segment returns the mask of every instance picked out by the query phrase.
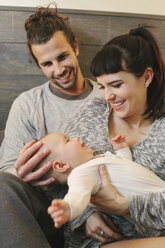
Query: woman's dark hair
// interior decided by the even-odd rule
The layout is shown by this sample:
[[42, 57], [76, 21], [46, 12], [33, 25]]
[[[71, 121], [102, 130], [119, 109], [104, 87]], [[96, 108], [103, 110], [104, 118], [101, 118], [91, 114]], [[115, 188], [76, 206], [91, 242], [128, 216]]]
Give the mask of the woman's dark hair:
[[[38, 66], [38, 62], [33, 53], [31, 47], [32, 44], [44, 44], [48, 42], [52, 37], [56, 31], [62, 31], [66, 37], [68, 41], [74, 50], [75, 36], [67, 22], [68, 18], [69, 17], [59, 15], [55, 4], [50, 4], [49, 6], [44, 8], [45, 7], [38, 8], [35, 13], [30, 16], [25, 22], [25, 27], [27, 40], [27, 44], [29, 49], [29, 51], [32, 56], [37, 64]], [[50, 8], [51, 6], [55, 8]]]
[[104, 45], [104, 46], [95, 56], [92, 61], [91, 66], [91, 71], [92, 75], [96, 77], [100, 76], [104, 74], [116, 73], [120, 71], [126, 71], [132, 73], [137, 77], [141, 77], [145, 71], [148, 67], [152, 68], [154, 75], [153, 79], [147, 90], [147, 108], [144, 114], [147, 114], [148, 119], [151, 115], [154, 119], [158, 118], [165, 113], [165, 67], [161, 52], [159, 47], [152, 33], [148, 30], [149, 26], [140, 26], [137, 28], [133, 29], [132, 28], [128, 34], [122, 35], [114, 38]]

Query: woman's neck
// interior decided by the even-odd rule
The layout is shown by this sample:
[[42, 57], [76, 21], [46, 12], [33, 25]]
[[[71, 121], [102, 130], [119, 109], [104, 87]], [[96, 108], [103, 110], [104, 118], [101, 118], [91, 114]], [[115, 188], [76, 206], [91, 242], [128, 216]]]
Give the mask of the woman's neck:
[[151, 127], [153, 120], [152, 118], [146, 119], [145, 120], [145, 116], [135, 117], [136, 116], [129, 118], [122, 118], [124, 119], [118, 118], [113, 112], [110, 116], [109, 121], [109, 134], [110, 138], [112, 138], [119, 134], [120, 134], [124, 135], [129, 146], [129, 147], [143, 140], [147, 135]]
[[152, 117], [148, 118], [147, 119], [147, 115], [145, 115], [138, 113], [140, 114], [135, 114], [128, 117], [123, 118], [119, 118], [115, 113], [113, 110], [110, 115], [109, 121], [111, 122], [111, 120], [116, 123], [120, 122], [123, 123], [127, 124], [130, 128], [135, 129], [136, 129], [147, 126], [152, 124], [153, 120], [153, 118]]
[[136, 116], [132, 117], [123, 119], [122, 120], [127, 123], [128, 126], [133, 129], [139, 129], [147, 127], [151, 125], [153, 121], [153, 119], [151, 118], [146, 118], [146, 116]]

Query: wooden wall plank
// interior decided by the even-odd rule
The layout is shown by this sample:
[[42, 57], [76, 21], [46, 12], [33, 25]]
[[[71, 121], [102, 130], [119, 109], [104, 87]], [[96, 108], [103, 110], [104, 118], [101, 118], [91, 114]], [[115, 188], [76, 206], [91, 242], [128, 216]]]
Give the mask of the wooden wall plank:
[[28, 18], [30, 13], [28, 11], [27, 13], [23, 11], [0, 11], [0, 42], [15, 42], [20, 43], [25, 42], [26, 36], [25, 37], [24, 23], [27, 18]]
[[13, 101], [20, 93], [25, 91], [42, 84], [46, 82], [47, 80], [44, 75], [38, 76], [40, 75], [26, 75], [28, 76], [22, 75], [12, 75], [10, 81], [8, 75], [4, 76], [0, 75], [0, 130], [4, 128], [8, 115], [9, 110]]
[[38, 66], [34, 63], [32, 58], [30, 56], [27, 49], [26, 44], [12, 43], [0, 43], [0, 54], [1, 54], [0, 58], [0, 62], [1, 66], [0, 67], [0, 75], [41, 75], [42, 73]]
[[[30, 56], [28, 52], [27, 48], [25, 44], [11, 43], [0, 43], [0, 55], [1, 53], [0, 60], [0, 75], [41, 75], [43, 74], [41, 70]], [[89, 75], [89, 65], [91, 60], [96, 53], [102, 46], [81, 45], [79, 46], [80, 52], [79, 61], [83, 71], [85, 72], [85, 76]]]
[[[130, 16], [122, 17], [124, 16], [101, 15], [77, 14], [68, 14], [70, 24], [73, 30], [76, 34], [79, 40], [80, 44], [85, 45], [102, 45], [106, 43], [110, 39], [120, 34], [124, 34], [133, 27], [137, 27], [138, 24], [146, 24], [151, 25], [157, 27], [154, 32], [160, 42], [161, 46], [165, 45], [164, 44], [165, 36], [164, 27], [165, 23], [165, 19], [160, 18], [154, 19], [148, 17], [144, 18]], [[29, 12], [23, 11], [22, 12], [16, 11], [6, 11], [0, 10], [0, 42], [5, 42], [26, 43], [26, 39], [25, 35], [24, 24], [25, 21], [29, 16], [33, 12]]]
[[[0, 60], [0, 76], [5, 75], [12, 79], [12, 76], [17, 75], [25, 75], [23, 76], [30, 75], [43, 75], [41, 69], [37, 66], [33, 60], [29, 55], [25, 44], [7, 43], [0, 43], [0, 55], [1, 53]], [[79, 61], [82, 71], [86, 77], [91, 75], [90, 74], [89, 69], [92, 58], [93, 58], [97, 51], [99, 51], [102, 47], [101, 45], [97, 46], [85, 45], [80, 45], [79, 49], [80, 49]], [[162, 52], [165, 59], [165, 48], [161, 48]]]

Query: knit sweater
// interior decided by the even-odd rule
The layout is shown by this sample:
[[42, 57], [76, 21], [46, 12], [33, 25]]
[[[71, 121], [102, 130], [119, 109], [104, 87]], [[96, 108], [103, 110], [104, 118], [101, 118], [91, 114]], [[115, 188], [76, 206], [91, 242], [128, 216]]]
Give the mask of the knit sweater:
[[[71, 137], [77, 136], [86, 143], [86, 145], [90, 147], [95, 151], [95, 155], [103, 153], [107, 151], [114, 153], [114, 151], [110, 142], [109, 133], [108, 122], [111, 111], [109, 103], [102, 99], [95, 98], [81, 105], [77, 111], [64, 125], [62, 131], [67, 135]], [[129, 221], [122, 217], [111, 215], [109, 216], [114, 223], [125, 237], [127, 239], [143, 237], [148, 237], [159, 236], [162, 230], [165, 229], [165, 192], [160, 193], [153, 193], [141, 195], [134, 195], [129, 197], [130, 220]], [[130, 148], [133, 156], [133, 160], [138, 163], [149, 169], [159, 176], [161, 179], [165, 180], [165, 125], [165, 116], [162, 117], [154, 121], [145, 139], [139, 142]], [[99, 247], [99, 243], [97, 241], [90, 239], [81, 236], [81, 226], [91, 213], [93, 211], [88, 207], [83, 214], [75, 220], [68, 224], [66, 235], [67, 236], [66, 243], [66, 247], [75, 247], [78, 243], [78, 239], [81, 240], [82, 247]], [[71, 237], [67, 234], [73, 232]]]

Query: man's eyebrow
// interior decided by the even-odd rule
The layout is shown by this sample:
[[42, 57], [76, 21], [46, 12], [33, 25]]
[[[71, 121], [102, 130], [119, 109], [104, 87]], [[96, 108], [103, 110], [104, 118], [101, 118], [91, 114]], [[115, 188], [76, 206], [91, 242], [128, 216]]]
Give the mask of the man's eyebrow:
[[67, 54], [69, 52], [65, 51], [61, 53], [56, 57], [59, 58]]
[[[61, 53], [56, 57], [59, 58], [67, 54], [67, 51], [65, 51]], [[50, 60], [42, 62], [39, 64], [42, 65], [42, 66], [48, 63], [52, 63], [51, 62]]]

